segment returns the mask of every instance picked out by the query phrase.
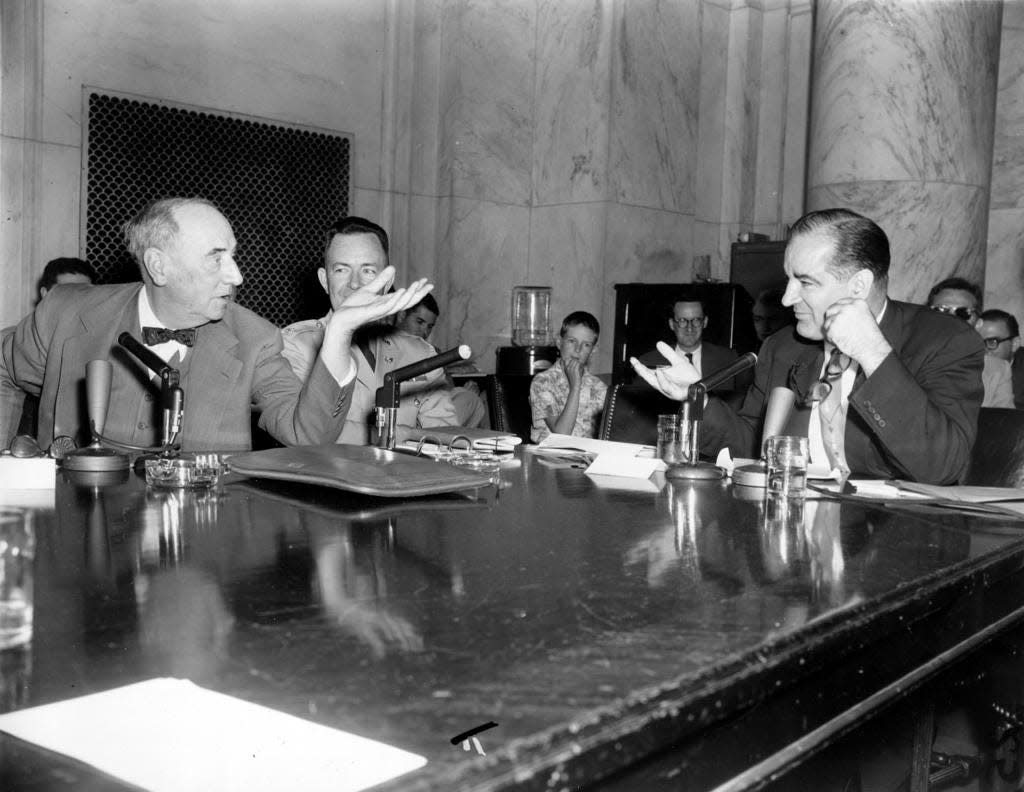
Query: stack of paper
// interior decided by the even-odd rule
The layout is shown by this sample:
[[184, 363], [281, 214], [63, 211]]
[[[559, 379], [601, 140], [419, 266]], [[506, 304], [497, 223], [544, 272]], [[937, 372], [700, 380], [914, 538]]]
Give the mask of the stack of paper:
[[327, 727], [199, 687], [188, 681], [162, 678], [0, 716], [0, 731], [74, 758], [139, 787], [156, 792], [192, 792], [196, 790], [313, 790], [357, 792], [425, 765], [425, 758], [378, 742]]

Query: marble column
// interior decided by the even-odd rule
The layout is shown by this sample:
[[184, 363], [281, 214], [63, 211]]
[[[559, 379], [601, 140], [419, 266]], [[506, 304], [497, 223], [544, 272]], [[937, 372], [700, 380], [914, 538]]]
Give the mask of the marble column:
[[817, 5], [813, 67], [807, 201], [808, 210], [845, 206], [873, 218], [888, 234], [892, 245], [891, 296], [921, 302], [934, 282], [954, 274], [982, 283], [984, 277], [1002, 4], [997, 2], [952, 3], [923, 0], [820, 0]]

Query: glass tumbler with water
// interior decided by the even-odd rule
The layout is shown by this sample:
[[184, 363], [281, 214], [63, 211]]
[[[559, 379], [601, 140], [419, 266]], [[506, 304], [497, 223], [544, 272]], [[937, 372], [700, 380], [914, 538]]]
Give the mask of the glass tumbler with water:
[[768, 438], [765, 444], [765, 451], [767, 470], [767, 493], [800, 498], [805, 496], [808, 454], [808, 440], [804, 437], [779, 435]]
[[11, 509], [1, 509], [0, 514], [0, 650], [21, 646], [31, 641], [33, 620], [33, 566], [35, 546], [35, 538], [31, 511]]
[[686, 444], [686, 438], [679, 414], [658, 415], [657, 434], [657, 456], [668, 465], [686, 462], [688, 458]]

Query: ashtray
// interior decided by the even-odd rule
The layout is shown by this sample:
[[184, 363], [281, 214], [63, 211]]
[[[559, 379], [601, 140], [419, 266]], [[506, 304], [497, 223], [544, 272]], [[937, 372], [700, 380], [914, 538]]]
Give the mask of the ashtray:
[[174, 457], [159, 457], [145, 460], [145, 472], [147, 484], [162, 488], [207, 488], [216, 486], [224, 469], [219, 454], [186, 454]]

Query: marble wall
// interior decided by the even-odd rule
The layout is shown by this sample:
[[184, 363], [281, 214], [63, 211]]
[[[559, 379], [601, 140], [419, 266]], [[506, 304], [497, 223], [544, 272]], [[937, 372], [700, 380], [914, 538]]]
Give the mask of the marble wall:
[[1004, 309], [1015, 315], [1020, 323], [1024, 324], [1024, 2], [1013, 0], [1004, 4], [993, 156], [990, 209], [988, 219], [987, 252], [987, 267], [985, 275], [985, 307]]
[[980, 282], [984, 277], [1001, 12], [1000, 3], [884, 3], [873, 0], [820, 0], [817, 5], [807, 197], [809, 210], [843, 205], [860, 211], [877, 221], [890, 236], [893, 262], [889, 293], [898, 298], [921, 302], [934, 282], [955, 274]]

